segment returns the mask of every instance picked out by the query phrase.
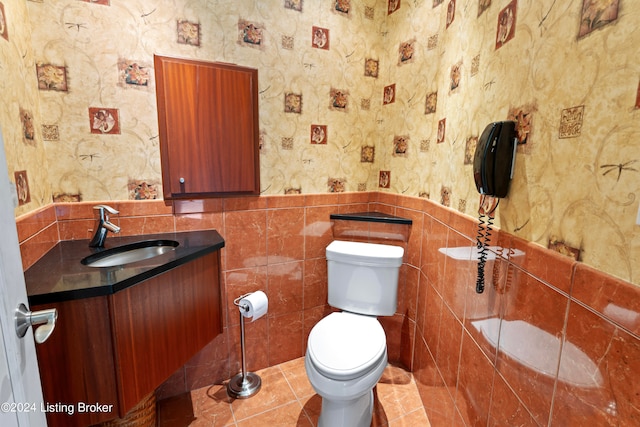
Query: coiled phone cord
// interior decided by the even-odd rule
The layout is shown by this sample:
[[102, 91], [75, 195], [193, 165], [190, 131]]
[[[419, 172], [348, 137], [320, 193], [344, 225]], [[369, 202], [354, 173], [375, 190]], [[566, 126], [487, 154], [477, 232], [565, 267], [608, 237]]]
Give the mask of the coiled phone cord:
[[476, 242], [478, 250], [478, 266], [476, 286], [476, 293], [483, 293], [485, 285], [485, 266], [488, 255], [487, 253], [492, 230], [491, 228], [494, 220], [494, 214], [499, 202], [499, 198], [481, 194], [479, 212], [479, 221], [477, 238]]

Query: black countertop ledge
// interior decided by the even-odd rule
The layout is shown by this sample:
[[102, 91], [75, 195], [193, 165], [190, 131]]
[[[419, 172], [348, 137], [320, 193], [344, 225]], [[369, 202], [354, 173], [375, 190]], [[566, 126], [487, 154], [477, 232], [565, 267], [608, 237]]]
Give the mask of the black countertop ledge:
[[[29, 305], [38, 305], [113, 294], [148, 279], [193, 260], [223, 248], [226, 243], [216, 230], [212, 230], [154, 234], [120, 237], [109, 234], [104, 249], [89, 248], [89, 239], [62, 241], [57, 244], [25, 272], [25, 279]], [[126, 244], [155, 239], [174, 240], [180, 244], [173, 250], [152, 258], [128, 264], [111, 267], [91, 267], [81, 264], [81, 260], [87, 256], [101, 251]]]
[[348, 220], [364, 222], [371, 222], [397, 224], [412, 225], [412, 219], [401, 217], [379, 212], [358, 212], [356, 213], [342, 213], [330, 214], [330, 219], [337, 220]]

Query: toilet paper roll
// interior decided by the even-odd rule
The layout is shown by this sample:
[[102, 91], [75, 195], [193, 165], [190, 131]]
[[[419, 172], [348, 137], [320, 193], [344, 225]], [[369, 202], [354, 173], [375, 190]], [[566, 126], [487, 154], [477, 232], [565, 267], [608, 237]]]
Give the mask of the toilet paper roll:
[[252, 322], [258, 319], [267, 313], [268, 307], [268, 300], [266, 294], [262, 291], [256, 291], [242, 298], [239, 302], [239, 308], [243, 317], [248, 318], [252, 318]]

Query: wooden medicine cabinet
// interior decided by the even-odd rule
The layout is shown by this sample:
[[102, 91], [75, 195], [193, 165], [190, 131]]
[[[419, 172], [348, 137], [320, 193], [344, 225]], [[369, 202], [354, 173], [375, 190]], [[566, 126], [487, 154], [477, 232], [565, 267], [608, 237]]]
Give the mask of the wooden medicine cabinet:
[[154, 59], [161, 160], [164, 199], [213, 197], [231, 195], [258, 195], [260, 190], [259, 177], [258, 73], [255, 69], [229, 64], [168, 57], [155, 55]]

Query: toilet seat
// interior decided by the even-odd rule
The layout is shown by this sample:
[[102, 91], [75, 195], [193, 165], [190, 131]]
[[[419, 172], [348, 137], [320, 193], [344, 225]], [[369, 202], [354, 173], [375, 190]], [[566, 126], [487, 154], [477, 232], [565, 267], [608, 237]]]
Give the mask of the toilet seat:
[[350, 380], [364, 375], [372, 369], [376, 367], [381, 359], [386, 357], [386, 337], [382, 326], [375, 317], [361, 315], [345, 312], [336, 312], [329, 315], [316, 324], [309, 335], [308, 344], [308, 354], [315, 368], [326, 377], [342, 381]]

